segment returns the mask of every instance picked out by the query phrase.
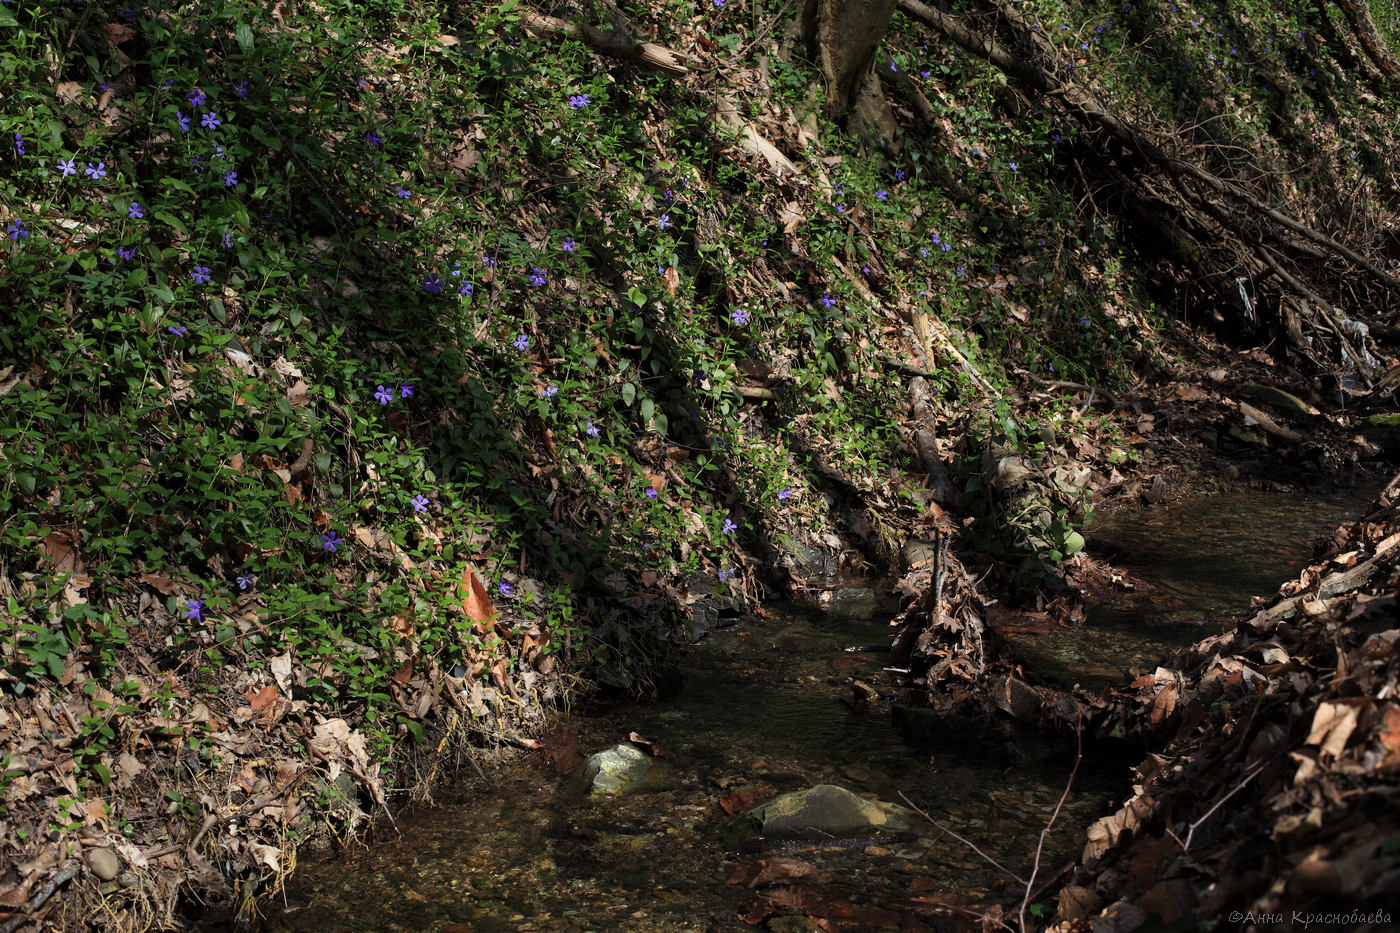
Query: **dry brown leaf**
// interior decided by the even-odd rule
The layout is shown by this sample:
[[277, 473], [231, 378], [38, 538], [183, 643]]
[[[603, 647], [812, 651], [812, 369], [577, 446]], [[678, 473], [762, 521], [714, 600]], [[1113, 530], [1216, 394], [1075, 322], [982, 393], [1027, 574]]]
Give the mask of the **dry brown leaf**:
[[462, 610], [472, 621], [486, 624], [494, 619], [497, 613], [489, 598], [485, 586], [469, 564], [463, 571], [457, 590], [458, 596], [461, 600]]
[[249, 691], [244, 694], [253, 710], [259, 712], [266, 710], [277, 699], [277, 689], [270, 684], [257, 691]]
[[163, 595], [169, 596], [175, 594], [177, 586], [174, 580], [166, 575], [144, 573], [139, 576], [140, 581], [151, 586]]
[[1357, 722], [1357, 709], [1349, 704], [1324, 702], [1319, 704], [1314, 717], [1309, 735], [1304, 743], [1310, 745], [1320, 745], [1320, 753], [1329, 754], [1334, 758], [1341, 754]]
[[407, 684], [411, 678], [414, 671], [414, 663], [412, 659], [407, 659], [392, 676], [392, 680], [401, 685]]
[[53, 563], [55, 571], [59, 573], [81, 573], [84, 567], [76, 548], [76, 540], [72, 532], [52, 531], [38, 543], [42, 554]]
[[1393, 752], [1400, 753], [1400, 708], [1392, 707], [1385, 712], [1383, 731], [1380, 732], [1380, 740], [1384, 746]]
[[674, 296], [680, 283], [679, 275], [677, 271], [674, 267], [668, 267], [662, 275], [662, 280], [663, 284], [669, 296]]

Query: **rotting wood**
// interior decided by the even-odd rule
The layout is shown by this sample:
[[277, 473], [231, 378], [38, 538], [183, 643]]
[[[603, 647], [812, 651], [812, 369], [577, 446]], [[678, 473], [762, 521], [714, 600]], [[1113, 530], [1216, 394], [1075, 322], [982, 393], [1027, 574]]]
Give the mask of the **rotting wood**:
[[522, 17], [523, 26], [551, 35], [580, 39], [599, 52], [674, 75], [682, 75], [690, 73], [686, 57], [680, 53], [655, 43], [636, 40], [624, 33], [604, 30], [527, 10]]

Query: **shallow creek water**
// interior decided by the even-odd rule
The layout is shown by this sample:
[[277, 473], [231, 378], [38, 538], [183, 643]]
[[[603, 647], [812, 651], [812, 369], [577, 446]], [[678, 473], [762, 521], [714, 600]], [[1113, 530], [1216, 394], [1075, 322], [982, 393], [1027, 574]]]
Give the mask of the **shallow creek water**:
[[[852, 702], [852, 678], [891, 692], [884, 654], [846, 649], [889, 643], [892, 601], [848, 591], [848, 597], [820, 605], [771, 604], [778, 617], [714, 632], [686, 655], [682, 688], [666, 700], [574, 713], [560, 723], [580, 734], [584, 755], [612, 745], [635, 730], [672, 753], [637, 790], [619, 796], [578, 800], [564, 794], [552, 769], [516, 756], [485, 763], [485, 783], [468, 771], [459, 787], [399, 821], [402, 837], [386, 830], [366, 848], [320, 859], [304, 856], [276, 928], [292, 930], [472, 931], [701, 931], [733, 925], [758, 892], [724, 883], [731, 868], [764, 854], [731, 848], [721, 839], [722, 799], [747, 783], [777, 794], [828, 782], [900, 803], [899, 792], [1016, 873], [1029, 872], [1040, 830], [1058, 802], [1074, 760], [1073, 746], [1007, 724], [948, 729], [940, 739], [911, 742], [895, 726], [886, 701], [862, 710]], [[1362, 509], [1366, 497], [1239, 492], [1103, 519], [1094, 534], [1112, 543], [1118, 562], [1170, 594], [1101, 606], [1083, 632], [1019, 638], [1017, 646], [1034, 664], [1076, 683], [1114, 676], [1217, 629], [1206, 620], [1246, 608], [1251, 595], [1266, 595], [1307, 560], [1314, 539]], [[919, 839], [784, 848], [780, 854], [810, 862], [819, 874], [798, 881], [865, 922], [844, 922], [841, 929], [933, 929], [920, 904], [931, 898], [978, 896], [1005, 878], [966, 846], [931, 826]], [[1085, 827], [1118, 803], [1129, 779], [1125, 763], [1086, 759], [1042, 856], [1042, 880], [1078, 855]]]

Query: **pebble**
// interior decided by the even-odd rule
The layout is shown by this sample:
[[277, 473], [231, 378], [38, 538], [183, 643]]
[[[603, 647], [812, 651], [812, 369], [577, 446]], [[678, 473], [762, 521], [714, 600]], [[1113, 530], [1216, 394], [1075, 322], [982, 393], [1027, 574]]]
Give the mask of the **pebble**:
[[90, 851], [87, 857], [88, 865], [101, 881], [112, 881], [117, 877], [121, 869], [121, 861], [113, 850], [106, 848], [98, 848]]

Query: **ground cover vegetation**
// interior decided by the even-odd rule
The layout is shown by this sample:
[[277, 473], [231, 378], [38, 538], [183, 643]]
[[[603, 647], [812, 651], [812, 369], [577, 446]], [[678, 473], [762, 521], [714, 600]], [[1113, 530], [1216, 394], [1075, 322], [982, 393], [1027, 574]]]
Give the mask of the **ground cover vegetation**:
[[[668, 652], [721, 612], [801, 581], [790, 555], [832, 529], [887, 557], [909, 536], [972, 521], [959, 542], [1036, 599], [1079, 546], [1085, 482], [1059, 482], [1037, 499], [1008, 478], [1008, 457], [1035, 473], [1069, 450], [1113, 484], [1159, 450], [1142, 403], [1147, 382], [1177, 381], [1226, 340], [1249, 347], [1264, 381], [1314, 386], [1319, 403], [1382, 383], [1400, 238], [1395, 226], [1394, 9], [1378, 2], [1364, 29], [1349, 5], [1040, 3], [1017, 12], [969, 4], [936, 35], [916, 4], [892, 20], [872, 65], [889, 89], [897, 131], [885, 145], [844, 131], [824, 110], [820, 73], [798, 39], [797, 10], [752, 0], [584, 5], [371, 3], [14, 3], [0, 4], [0, 224], [5, 231], [0, 289], [0, 596], [7, 619], [0, 633], [0, 839], [4, 924], [168, 925], [209, 903], [250, 915], [290, 872], [299, 840], [346, 833], [483, 742], [529, 743], [529, 725], [586, 683], [645, 693], [663, 673]], [[1185, 145], [1174, 154], [1345, 243], [1360, 259], [1172, 189], [1208, 181], [1156, 180], [1103, 145], [1104, 120], [1037, 104], [1020, 75], [978, 38], [1008, 27], [1071, 79]], [[1317, 440], [1264, 455], [1324, 468], [1339, 448]], [[1217, 399], [1220, 432], [1240, 407]]]

